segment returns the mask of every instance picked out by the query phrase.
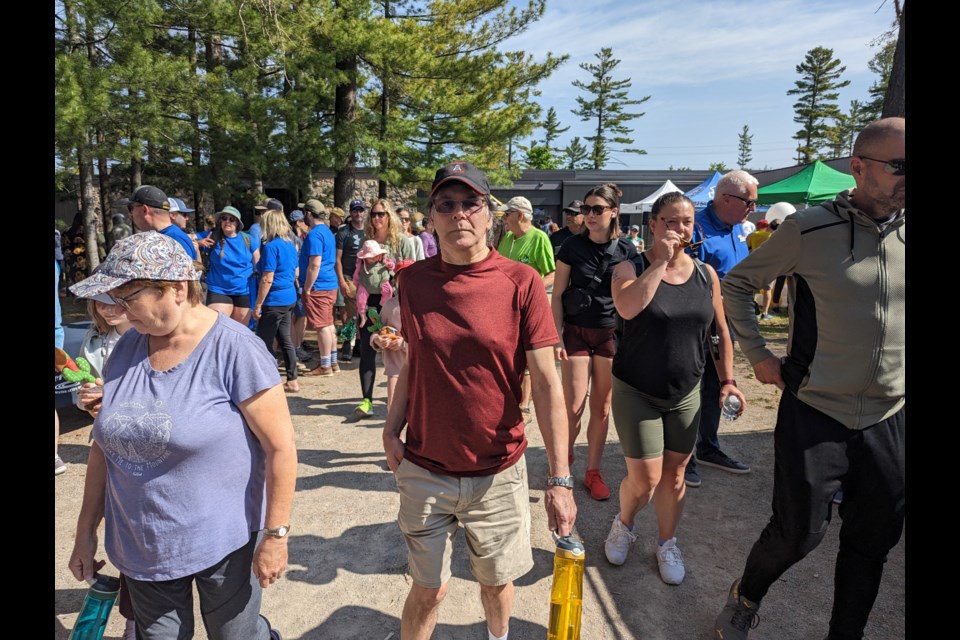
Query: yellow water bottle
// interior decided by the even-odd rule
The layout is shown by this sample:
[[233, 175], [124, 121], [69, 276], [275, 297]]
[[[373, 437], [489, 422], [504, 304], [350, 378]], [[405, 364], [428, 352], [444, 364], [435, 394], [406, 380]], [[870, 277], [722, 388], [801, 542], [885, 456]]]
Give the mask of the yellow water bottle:
[[582, 590], [585, 552], [583, 544], [572, 535], [561, 537], [554, 533], [556, 544], [553, 581], [551, 593], [548, 640], [580, 640], [582, 600]]

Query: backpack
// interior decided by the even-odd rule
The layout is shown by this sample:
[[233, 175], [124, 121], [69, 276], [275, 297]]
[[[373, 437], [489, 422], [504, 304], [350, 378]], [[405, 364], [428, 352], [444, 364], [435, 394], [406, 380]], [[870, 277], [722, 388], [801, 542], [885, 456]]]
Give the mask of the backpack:
[[[708, 338], [711, 354], [714, 360], [719, 361], [720, 357], [719, 345], [720, 341], [716, 328], [716, 318], [711, 321]], [[712, 279], [707, 272], [704, 264], [697, 256], [691, 256], [694, 262], [696, 272], [702, 280], [708, 284], [709, 291], [712, 299]], [[624, 331], [626, 321], [617, 312], [616, 319], [616, 325], [614, 336], [615, 347], [619, 348], [619, 343]], [[645, 263], [642, 252], [628, 260], [633, 264], [638, 278], [645, 268]]]

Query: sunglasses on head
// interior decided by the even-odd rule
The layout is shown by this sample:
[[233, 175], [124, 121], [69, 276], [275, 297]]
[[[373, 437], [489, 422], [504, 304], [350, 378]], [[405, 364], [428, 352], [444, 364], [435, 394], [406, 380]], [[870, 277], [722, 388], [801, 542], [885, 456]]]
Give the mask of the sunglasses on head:
[[887, 173], [896, 176], [905, 176], [905, 159], [898, 159], [882, 160], [860, 155], [859, 158], [884, 164], [883, 170]]

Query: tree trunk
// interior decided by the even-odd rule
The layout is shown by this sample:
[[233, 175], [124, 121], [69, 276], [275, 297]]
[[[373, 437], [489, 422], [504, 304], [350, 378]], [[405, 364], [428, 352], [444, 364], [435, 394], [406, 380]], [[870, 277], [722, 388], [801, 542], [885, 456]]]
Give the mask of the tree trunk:
[[85, 246], [89, 268], [88, 276], [100, 264], [97, 237], [97, 214], [94, 202], [95, 192], [93, 181], [93, 169], [92, 156], [89, 149], [85, 146], [80, 146], [77, 150], [77, 160], [79, 169], [82, 218], [84, 222], [84, 234]]
[[890, 76], [884, 101], [881, 117], [905, 117], [905, 2], [899, 17], [899, 32]]
[[111, 235], [113, 224], [111, 210], [111, 204], [112, 200], [108, 160], [104, 152], [105, 146], [105, 137], [102, 129], [98, 127], [96, 131], [97, 147], [98, 154], [97, 163], [99, 178], [100, 214], [101, 212], [105, 241], [105, 248], [108, 253], [112, 247]]
[[[203, 188], [201, 178], [201, 133], [199, 113], [195, 102], [191, 101], [190, 119], [193, 134], [191, 142], [192, 186], [195, 230], [198, 232], [203, 230], [203, 214], [201, 206]], [[197, 30], [191, 25], [188, 29], [188, 40], [190, 44], [189, 62], [194, 76], [196, 76], [198, 63], [197, 50]]]
[[334, 206], [348, 207], [348, 203], [355, 190], [356, 178], [356, 133], [354, 129], [357, 117], [356, 84], [357, 60], [354, 55], [337, 61], [336, 68], [347, 79], [336, 86], [333, 136], [336, 144], [335, 159], [341, 159], [337, 164], [334, 179]]

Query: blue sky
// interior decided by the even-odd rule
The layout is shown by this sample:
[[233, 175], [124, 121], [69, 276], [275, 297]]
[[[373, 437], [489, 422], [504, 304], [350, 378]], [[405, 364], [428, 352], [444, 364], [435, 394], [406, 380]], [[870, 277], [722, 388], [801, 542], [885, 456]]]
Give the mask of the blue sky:
[[839, 106], [846, 112], [852, 99], [867, 100], [869, 87], [877, 78], [866, 65], [880, 48], [869, 45], [890, 28], [894, 17], [892, 0], [734, 0], [724, 2], [681, 0], [547, 0], [546, 14], [527, 31], [505, 42], [505, 48], [521, 48], [536, 55], [545, 51], [571, 56], [549, 79], [539, 85], [544, 116], [549, 106], [555, 107], [562, 125], [571, 127], [558, 141], [564, 147], [572, 137], [589, 135], [591, 126], [571, 113], [581, 92], [570, 83], [576, 78], [588, 84], [590, 75], [579, 67], [580, 62], [594, 63], [601, 47], [610, 47], [620, 62], [614, 77], [632, 79], [631, 98], [652, 97], [637, 108], [647, 114], [632, 122], [634, 147], [645, 149], [648, 155], [616, 154], [606, 168], [666, 169], [670, 166], [705, 170], [710, 163], [722, 161], [732, 168], [737, 160], [738, 135], [746, 123], [753, 137], [753, 169], [776, 168], [795, 164], [796, 141], [791, 138], [800, 126], [793, 122], [795, 97], [786, 94], [800, 76], [795, 72], [808, 50], [818, 46], [829, 47], [846, 68], [842, 78], [852, 82], [840, 91]]

